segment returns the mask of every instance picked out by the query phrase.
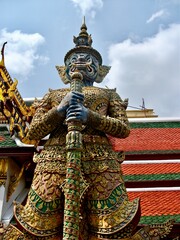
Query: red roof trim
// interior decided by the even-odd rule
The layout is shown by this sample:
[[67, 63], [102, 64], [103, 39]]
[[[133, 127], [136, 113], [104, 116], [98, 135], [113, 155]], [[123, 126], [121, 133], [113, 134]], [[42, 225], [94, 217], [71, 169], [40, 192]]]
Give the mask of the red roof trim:
[[145, 192], [128, 192], [128, 197], [129, 195], [130, 200], [132, 200], [136, 198], [140, 198], [141, 200], [141, 208], [142, 216], [146, 216], [165, 215], [171, 215], [180, 214], [180, 191], [149, 191]]
[[155, 174], [180, 173], [180, 163], [171, 163], [155, 164], [157, 163], [152, 164], [148, 163], [149, 164], [140, 164], [136, 163], [138, 164], [122, 164], [122, 170], [124, 175], [130, 175], [147, 174]]
[[180, 150], [180, 128], [138, 128], [134, 129], [131, 129], [131, 131], [130, 135], [126, 139], [110, 138], [110, 140], [112, 144], [115, 151], [123, 151], [127, 152], [136, 151], [154, 151], [161, 150], [165, 151], [170, 150]]

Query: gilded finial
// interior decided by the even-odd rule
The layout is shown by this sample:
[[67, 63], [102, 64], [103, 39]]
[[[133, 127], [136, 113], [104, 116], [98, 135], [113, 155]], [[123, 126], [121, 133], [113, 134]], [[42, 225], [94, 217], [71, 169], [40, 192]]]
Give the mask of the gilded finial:
[[64, 62], [66, 62], [67, 58], [72, 54], [76, 52], [82, 52], [89, 53], [95, 57], [98, 61], [101, 66], [102, 64], [102, 58], [99, 52], [93, 48], [92, 47], [92, 39], [91, 34], [88, 34], [87, 29], [87, 27], [85, 21], [85, 17], [84, 17], [82, 22], [82, 26], [81, 26], [79, 35], [76, 38], [74, 35], [73, 40], [74, 44], [75, 42], [75, 47], [69, 51], [68, 51], [66, 55], [65, 54]]
[[87, 27], [85, 23], [85, 17], [84, 15], [83, 20], [81, 28], [81, 31], [79, 35], [80, 36], [88, 36], [87, 29]]
[[87, 31], [87, 27], [85, 21], [85, 17], [83, 18], [82, 27], [81, 25], [79, 36], [77, 37], [74, 36], [73, 38], [74, 44], [75, 42], [76, 47], [83, 46], [91, 47], [92, 43], [92, 41], [91, 34], [88, 34]]
[[4, 62], [4, 51], [5, 45], [8, 43], [6, 42], [5, 42], [2, 47], [1, 52], [2, 58], [0, 62], [0, 66], [4, 66], [5, 65]]

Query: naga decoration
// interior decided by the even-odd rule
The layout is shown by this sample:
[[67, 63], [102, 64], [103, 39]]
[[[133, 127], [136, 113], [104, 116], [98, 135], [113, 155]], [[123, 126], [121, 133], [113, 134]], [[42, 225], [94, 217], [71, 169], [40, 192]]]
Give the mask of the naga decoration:
[[87, 28], [84, 20], [78, 37], [74, 37], [75, 47], [66, 54], [64, 59], [65, 65], [56, 67], [61, 78], [65, 84], [70, 83], [70, 88], [51, 90], [31, 109], [26, 107], [16, 88], [17, 82], [13, 83], [4, 65], [4, 45], [2, 51], [2, 60], [0, 64], [0, 78], [1, 90], [0, 95], [2, 112], [9, 122], [11, 134], [16, 131], [20, 139], [26, 143], [37, 142], [49, 134], [49, 137], [41, 151], [34, 154], [33, 161], [37, 164], [25, 206], [15, 202], [14, 211], [14, 216], [20, 228], [10, 225], [4, 230], [3, 240], [38, 240], [101, 240], [105, 239], [138, 240], [153, 240], [165, 237], [170, 231], [172, 227], [172, 221], [159, 225], [148, 226], [137, 231], [136, 229], [141, 215], [139, 199], [129, 200], [122, 175], [121, 166], [122, 156], [114, 151], [108, 137], [109, 135], [119, 138], [127, 138], [130, 132], [129, 125], [126, 113], [127, 102], [122, 100], [115, 89], [105, 89], [92, 86], [94, 82], [100, 83], [109, 71], [110, 67], [102, 65], [102, 58], [99, 52], [92, 47], [92, 38], [87, 32]]
[[4, 59], [4, 48], [7, 43], [6, 41], [3, 45], [1, 52], [2, 56], [2, 59], [0, 63], [0, 106], [1, 112], [5, 117], [8, 121], [9, 125], [9, 129], [11, 136], [17, 133], [17, 137], [24, 143], [31, 144], [35, 144], [35, 141], [31, 141], [27, 140], [25, 136], [28, 130], [28, 125], [30, 122], [35, 112], [35, 108], [33, 106], [29, 107], [26, 105], [17, 88], [18, 80], [13, 81], [8, 72], [5, 66]]

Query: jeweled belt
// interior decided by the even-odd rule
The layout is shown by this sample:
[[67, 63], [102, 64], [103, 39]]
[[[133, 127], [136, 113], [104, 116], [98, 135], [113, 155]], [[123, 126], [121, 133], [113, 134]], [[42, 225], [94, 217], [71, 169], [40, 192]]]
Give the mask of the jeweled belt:
[[[94, 135], [84, 135], [82, 136], [83, 142], [88, 143], [90, 143], [95, 144], [93, 143], [100, 144], [109, 144], [109, 142], [107, 138], [102, 136]], [[64, 138], [51, 138], [53, 139], [49, 139], [46, 145], [50, 146], [51, 145], [60, 145], [60, 146], [65, 144], [66, 143], [66, 139]]]

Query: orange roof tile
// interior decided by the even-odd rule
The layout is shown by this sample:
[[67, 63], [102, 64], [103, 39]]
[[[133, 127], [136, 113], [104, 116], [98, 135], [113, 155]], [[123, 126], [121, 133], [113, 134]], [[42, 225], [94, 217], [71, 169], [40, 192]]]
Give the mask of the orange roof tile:
[[136, 163], [138, 164], [122, 164], [122, 170], [124, 175], [128, 175], [149, 174], [159, 174], [176, 173], [180, 173], [180, 163], [165, 163], [161, 164], [157, 163], [151, 164], [152, 163], [144, 164], [140, 164]]
[[130, 200], [132, 200], [136, 198], [140, 198], [141, 200], [141, 210], [142, 216], [169, 215], [173, 215], [180, 214], [180, 191], [147, 191], [145, 192], [128, 192], [128, 197], [129, 195]]
[[110, 137], [110, 140], [113, 146], [114, 150], [119, 151], [131, 152], [132, 151], [142, 151], [163, 150], [180, 150], [180, 128], [133, 128], [135, 129], [131, 129], [131, 131], [130, 135], [126, 139], [122, 139], [114, 138]]

